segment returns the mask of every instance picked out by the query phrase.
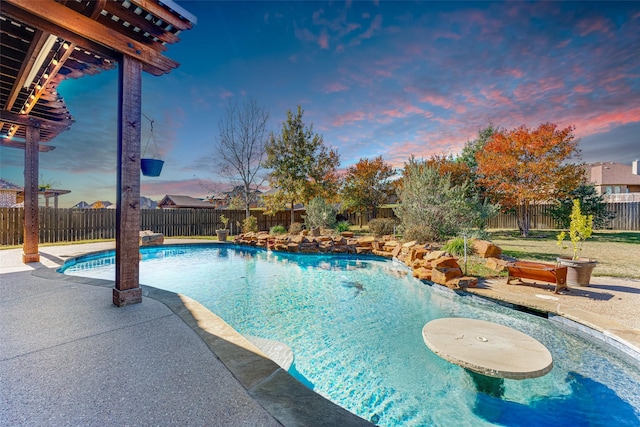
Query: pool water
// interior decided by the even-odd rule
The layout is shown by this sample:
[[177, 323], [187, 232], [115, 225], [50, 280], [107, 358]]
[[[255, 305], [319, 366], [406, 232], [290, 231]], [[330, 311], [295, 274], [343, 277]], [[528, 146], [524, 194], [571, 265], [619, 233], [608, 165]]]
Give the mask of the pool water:
[[[183, 294], [197, 300], [243, 334], [284, 342], [293, 350], [295, 360], [289, 372], [317, 392], [350, 411], [381, 426], [471, 426], [494, 425], [517, 426], [636, 426], [640, 424], [640, 368], [598, 344], [574, 335], [553, 322], [473, 297], [462, 297], [437, 286], [430, 286], [413, 278], [405, 266], [394, 261], [365, 256], [307, 255], [268, 252], [261, 249], [216, 245], [141, 248], [143, 255], [140, 270], [140, 283]], [[439, 358], [424, 345], [421, 333], [423, 326], [431, 320], [444, 317], [466, 317], [496, 322], [528, 334], [547, 346], [554, 359], [554, 369], [544, 377], [524, 380], [504, 380], [504, 392], [501, 398], [479, 392], [468, 372]], [[79, 258], [61, 267], [65, 274], [111, 279], [115, 277], [113, 252]]]

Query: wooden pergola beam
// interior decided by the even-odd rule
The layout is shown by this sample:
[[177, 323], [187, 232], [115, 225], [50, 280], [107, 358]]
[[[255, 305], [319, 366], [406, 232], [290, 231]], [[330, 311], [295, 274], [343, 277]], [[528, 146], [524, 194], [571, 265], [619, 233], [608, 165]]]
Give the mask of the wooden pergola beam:
[[12, 88], [4, 108], [6, 110], [11, 110], [19, 94], [21, 89], [25, 82], [30, 69], [33, 67], [36, 59], [36, 52], [39, 52], [43, 47], [49, 35], [41, 30], [36, 30], [32, 43], [30, 44], [25, 56], [26, 56], [27, 60], [23, 62], [22, 66], [18, 74], [14, 85]]
[[[4, 138], [0, 140], [0, 146], [9, 147], [9, 148], [26, 149], [27, 145], [25, 142], [21, 142], [9, 140]], [[42, 144], [38, 144], [38, 150], [40, 153], [52, 151], [57, 147], [54, 146], [46, 145]]]
[[41, 129], [61, 132], [69, 129], [73, 122], [73, 120], [62, 121], [60, 122], [36, 117], [22, 114], [18, 114], [10, 111], [0, 110], [0, 121], [6, 123], [10, 123], [22, 126], [37, 126]]
[[3, 12], [6, 5], [11, 5], [28, 13], [49, 22], [59, 28], [76, 35], [68, 38], [54, 29], [50, 32], [78, 45], [83, 46], [83, 39], [88, 40], [103, 46], [107, 46], [118, 53], [136, 58], [143, 66], [143, 70], [154, 75], [161, 75], [169, 72], [179, 66], [177, 62], [158, 53], [155, 49], [133, 40], [111, 29], [107, 29], [101, 24], [69, 8], [55, 2], [35, 0], [3, 0]]

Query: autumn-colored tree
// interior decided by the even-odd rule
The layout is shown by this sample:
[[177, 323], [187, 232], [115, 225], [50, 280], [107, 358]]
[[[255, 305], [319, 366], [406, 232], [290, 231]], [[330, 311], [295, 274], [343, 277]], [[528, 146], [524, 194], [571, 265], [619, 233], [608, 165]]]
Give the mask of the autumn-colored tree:
[[478, 165], [479, 184], [485, 187], [490, 198], [506, 209], [515, 209], [519, 229], [523, 237], [528, 237], [530, 224], [530, 208], [537, 203], [558, 199], [575, 188], [582, 182], [584, 170], [581, 164], [571, 162], [579, 158], [578, 142], [573, 135], [574, 125], [559, 130], [556, 123], [545, 123], [534, 129], [530, 129], [523, 125], [512, 130], [502, 130], [494, 133], [483, 149], [476, 154]]
[[394, 186], [391, 180], [395, 173], [394, 167], [384, 162], [382, 155], [370, 160], [367, 158], [361, 158], [358, 163], [348, 168], [340, 192], [342, 200], [342, 209], [344, 210], [370, 214], [375, 219], [378, 207], [387, 202], [389, 198], [394, 192]]
[[266, 147], [267, 159], [264, 163], [264, 167], [270, 169], [269, 178], [270, 185], [277, 191], [264, 198], [270, 212], [282, 210], [285, 199], [291, 207], [291, 223], [294, 223], [294, 206], [296, 201], [308, 203], [312, 199], [318, 196], [330, 201], [335, 200], [338, 186], [338, 179], [336, 170], [340, 162], [337, 151], [327, 148], [324, 144], [322, 136], [314, 133], [312, 125], [306, 127], [302, 121], [303, 111], [299, 105], [295, 116], [291, 110], [287, 111], [287, 119], [282, 125], [281, 134], [276, 136], [272, 133]]
[[448, 174], [452, 185], [456, 185], [459, 186], [468, 184], [471, 180], [471, 171], [468, 165], [463, 162], [459, 162], [451, 155], [442, 154], [440, 155], [433, 155], [426, 161], [426, 165], [431, 168], [437, 170], [439, 174], [443, 176]]

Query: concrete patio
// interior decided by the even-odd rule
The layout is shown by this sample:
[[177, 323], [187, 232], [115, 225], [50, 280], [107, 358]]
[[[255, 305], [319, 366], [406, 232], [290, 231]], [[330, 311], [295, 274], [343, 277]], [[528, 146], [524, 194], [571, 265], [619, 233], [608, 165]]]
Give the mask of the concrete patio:
[[41, 247], [41, 262], [27, 265], [20, 264], [21, 250], [0, 250], [0, 410], [0, 425], [80, 425], [87, 426], [158, 425], [263, 426], [358, 426], [370, 424], [306, 388], [220, 319], [193, 300], [155, 288], [143, 287], [143, 303], [120, 308], [111, 303], [112, 282], [57, 274], [54, 268], [62, 264], [66, 258], [89, 252], [114, 248], [114, 243]]

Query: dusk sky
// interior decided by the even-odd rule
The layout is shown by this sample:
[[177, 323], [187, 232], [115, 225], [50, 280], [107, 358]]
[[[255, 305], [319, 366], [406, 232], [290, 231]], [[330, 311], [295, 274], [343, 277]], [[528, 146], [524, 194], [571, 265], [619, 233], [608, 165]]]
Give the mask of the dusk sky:
[[[575, 124], [584, 162], [608, 161], [629, 164], [640, 157], [640, 2], [411, 2], [407, 1], [289, 2], [175, 1], [198, 18], [196, 27], [180, 34], [181, 42], [169, 47], [165, 55], [181, 63], [178, 69], [162, 77], [143, 75], [143, 113], [154, 120], [154, 135], [165, 164], [160, 178], [141, 177], [141, 194], [158, 201], [167, 193], [203, 197], [212, 194], [205, 189], [220, 181], [212, 158], [223, 110], [228, 100], [255, 99], [270, 112], [270, 130], [278, 133], [287, 111], [303, 106], [305, 124], [312, 124], [327, 145], [338, 149], [343, 169], [366, 157], [380, 156], [398, 168], [412, 155], [426, 158], [434, 154], [455, 154], [484, 127], [490, 123], [509, 129], [523, 124], [532, 128], [550, 120], [564, 127]], [[60, 198], [60, 207], [70, 207], [82, 200], [92, 203], [97, 200], [116, 201], [117, 93], [118, 78], [116, 70], [60, 84], [59, 91], [76, 121], [71, 129], [51, 142], [57, 149], [40, 155], [41, 179], [72, 192]], [[23, 186], [23, 150], [1, 147], [1, 177]], [[142, 146], [148, 142], [149, 122], [143, 118]]]

